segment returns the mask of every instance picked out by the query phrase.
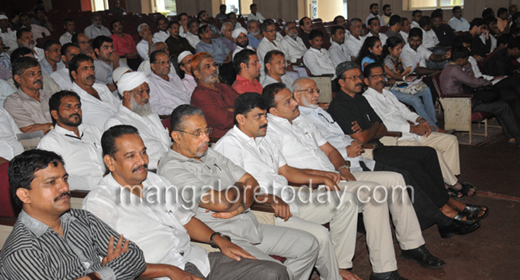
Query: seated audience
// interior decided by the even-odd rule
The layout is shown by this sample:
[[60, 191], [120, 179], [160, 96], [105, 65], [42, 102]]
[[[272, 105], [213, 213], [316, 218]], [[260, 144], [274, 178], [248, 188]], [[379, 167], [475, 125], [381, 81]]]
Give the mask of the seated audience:
[[411, 23], [407, 18], [403, 17], [401, 19], [401, 26], [402, 24], [401, 31], [398, 33], [402, 36], [404, 43], [408, 42], [408, 36], [409, 32], [411, 29]]
[[236, 47], [234, 51], [233, 50], [232, 59], [233, 59], [236, 54], [242, 50], [247, 49], [254, 50], [250, 45], [249, 47], [249, 42], [247, 30], [244, 28], [238, 28], [233, 31], [232, 36], [233, 40], [236, 45]]
[[150, 62], [152, 73], [148, 75], [150, 91], [151, 92], [149, 101], [152, 108], [153, 112], [161, 116], [167, 116], [178, 106], [182, 104], [189, 104], [191, 99], [191, 93], [185, 88], [181, 79], [172, 69], [168, 55], [162, 51], [154, 51], [150, 56]]
[[353, 60], [357, 60], [355, 59], [357, 58], [353, 56], [358, 54], [362, 46], [365, 39], [365, 37], [361, 36], [362, 34], [362, 23], [361, 19], [357, 18], [355, 18], [350, 20], [350, 36], [347, 37], [345, 43], [350, 51], [351, 54], [353, 54], [351, 58]]
[[310, 18], [306, 16], [301, 19], [300, 18], [299, 25], [301, 30], [299, 37], [300, 37], [307, 48], [311, 48], [310, 47], [309, 39], [310, 33], [313, 29], [312, 26], [312, 22]]
[[10, 162], [8, 171], [10, 190], [17, 205], [23, 209], [19, 215], [16, 223], [0, 254], [3, 264], [0, 268], [0, 274], [7, 279], [81, 279], [135, 279], [146, 269], [143, 253], [136, 244], [121, 235], [86, 210], [71, 209], [68, 175], [62, 158], [53, 152], [38, 150], [30, 150], [19, 155]]
[[[35, 58], [39, 61], [43, 60], [45, 58], [45, 54], [44, 50], [36, 46], [35, 40], [29, 29], [24, 28], [19, 29], [16, 34], [17, 38], [17, 42], [19, 47], [23, 47], [28, 48], [32, 51], [34, 58]], [[12, 57], [11, 59], [11, 64], [12, 62]]]
[[72, 43], [76, 44], [80, 49], [80, 52], [89, 56], [94, 60], [97, 60], [96, 55], [93, 49], [88, 37], [83, 33], [77, 33], [72, 36]]
[[151, 46], [158, 41], [153, 37], [149, 26], [145, 23], [141, 23], [137, 28], [138, 33], [141, 39], [137, 45], [136, 46], [137, 53], [138, 53], [140, 57], [144, 60], [148, 59], [151, 52]]
[[116, 90], [112, 77], [113, 70], [121, 66], [127, 66], [119, 57], [114, 51], [113, 45], [113, 41], [110, 37], [102, 36], [97, 36], [93, 41], [93, 49], [96, 54], [97, 58], [94, 62], [96, 83], [104, 84], [109, 88], [111, 92], [115, 92]]
[[80, 53], [80, 48], [76, 45], [71, 43], [67, 43], [61, 47], [60, 54], [61, 52], [60, 58], [64, 67], [52, 73], [50, 76], [61, 88], [63, 90], [70, 90], [72, 87], [72, 83], [69, 71], [69, 63], [72, 58]]
[[[498, 41], [496, 37], [494, 37], [498, 35], [498, 29], [496, 26], [497, 21], [496, 18], [491, 17], [487, 17], [483, 19], [486, 26], [485, 28], [490, 31], [489, 32], [489, 38], [491, 41], [491, 47], [489, 53], [485, 54], [487, 55], [486, 57], [496, 49], [498, 44]], [[486, 35], [483, 31], [480, 37], [484, 45], [487, 39]], [[512, 28], [511, 31], [518, 30], [520, 27], [518, 28]]]
[[207, 25], [212, 34], [212, 38], [219, 38], [221, 37], [220, 30], [216, 27], [210, 23], [209, 19], [210, 17], [208, 13], [205, 10], [201, 10], [197, 15], [197, 19], [199, 23], [199, 26]]
[[[450, 25], [443, 23], [442, 13], [438, 12], [432, 12], [431, 19], [431, 28], [435, 33], [439, 42], [438, 44], [443, 47], [447, 48], [452, 46], [453, 41], [456, 35], [454, 29]], [[468, 28], [469, 30], [469, 25]]]
[[29, 132], [41, 130], [45, 133], [49, 131], [52, 125], [48, 101], [53, 93], [43, 88], [42, 75], [40, 65], [37, 60], [31, 57], [23, 57], [15, 60], [13, 64], [13, 78], [17, 91], [6, 98], [3, 105], [5, 109], [9, 112], [22, 132]]
[[[42, 89], [43, 89], [52, 94], [56, 92], [60, 91], [60, 87], [50, 76], [42, 74], [42, 80], [43, 84]], [[33, 51], [31, 49], [24, 47], [19, 47], [12, 52], [11, 57], [11, 61], [14, 65], [14, 62], [18, 59], [22, 57], [28, 57], [35, 58]], [[7, 80], [7, 81], [12, 88], [17, 88], [17, 87], [14, 82], [15, 82], [13, 77], [12, 77]]]
[[154, 38], [156, 42], [165, 42], [168, 37], [170, 36], [168, 28], [169, 21], [167, 18], [161, 17], [156, 20], [156, 27], [157, 27], [159, 31], [153, 34], [153, 38]]
[[40, 26], [36, 24], [31, 24], [30, 19], [28, 15], [21, 15], [20, 17], [20, 21], [23, 25], [23, 29], [24, 28], [30, 31], [32, 35], [35, 40], [42, 38], [47, 37], [51, 35], [49, 30], [47, 28]]
[[193, 53], [195, 52], [195, 48], [191, 46], [187, 39], [180, 36], [179, 33], [179, 22], [171, 21], [168, 25], [169, 36], [165, 42], [168, 46], [170, 57], [176, 61], [179, 55], [184, 51], [189, 51]]
[[[83, 208], [91, 212], [112, 227], [144, 248], [143, 252], [147, 262], [147, 271], [140, 277], [153, 278], [163, 277], [174, 279], [181, 277], [192, 279], [243, 279], [247, 274], [247, 279], [289, 279], [285, 268], [276, 262], [255, 260], [249, 253], [231, 242], [219, 232], [215, 232], [195, 217], [193, 213], [176, 203], [162, 205], [147, 203], [140, 205], [114, 202], [113, 196], [132, 185], [132, 192], [127, 194], [128, 199], [133, 200], [130, 196], [140, 199], [148, 187], [152, 186], [158, 190], [167, 191], [170, 184], [165, 178], [148, 171], [148, 157], [145, 152], [149, 149], [140, 137], [141, 133], [136, 128], [126, 125], [119, 125], [109, 129], [103, 134], [102, 143], [105, 163], [110, 172], [84, 200]], [[209, 253], [197, 245], [191, 244], [190, 239], [211, 244], [222, 251]], [[136, 165], [142, 172], [131, 176]], [[119, 161], [129, 161], [129, 165], [118, 165]], [[145, 211], [152, 211], [156, 214], [151, 218]], [[161, 242], [151, 242], [157, 238], [161, 238]], [[127, 154], [136, 155], [129, 160]], [[177, 200], [169, 202], [183, 202]], [[136, 227], [142, 230], [136, 231]]]
[[262, 27], [263, 39], [259, 44], [257, 48], [257, 53], [260, 59], [261, 64], [263, 65], [263, 59], [268, 51], [274, 50], [278, 50], [283, 51], [281, 42], [276, 38], [276, 26], [273, 20], [269, 19], [262, 23]]
[[248, 20], [247, 25], [247, 29], [249, 33], [248, 35], [249, 45], [250, 46], [256, 50], [259, 44], [262, 40], [263, 39], [263, 35], [261, 31], [261, 24], [256, 20]]
[[113, 34], [111, 34], [109, 29], [102, 25], [102, 21], [103, 21], [102, 17], [100, 13], [92, 13], [91, 19], [92, 23], [93, 24], [85, 28], [84, 33], [90, 40], [92, 40], [99, 36], [105, 36], [109, 37]]
[[499, 30], [500, 34], [508, 33], [509, 32], [510, 22], [509, 13], [507, 8], [501, 7], [497, 10], [496, 18], [497, 16], [497, 26]]
[[402, 26], [402, 18], [398, 15], [392, 15], [389, 20], [388, 23], [389, 28], [385, 34], [388, 38], [395, 37], [400, 38], [403, 42], [407, 42], [406, 41], [401, 34]]
[[[187, 13], [183, 12], [184, 13], [180, 13], [178, 17], [178, 20], [180, 24], [180, 30], [179, 35], [182, 37], [186, 38], [189, 28], [190, 25], [188, 24], [189, 20]], [[194, 47], [195, 47], [196, 47], [196, 43], [195, 46], [191, 45]], [[195, 34], [197, 34], [196, 32]], [[189, 43], [191, 44], [191, 42]]]
[[16, 49], [18, 47], [16, 29], [13, 29], [13, 26], [10, 25], [8, 18], [6, 15], [1, 14], [0, 17], [0, 36], [3, 40], [3, 44], [6, 46], [5, 50], [9, 49], [8, 52], [10, 53]]
[[138, 56], [135, 43], [131, 35], [123, 32], [123, 27], [122, 22], [118, 20], [114, 20], [111, 24], [113, 34], [109, 37], [113, 40], [113, 48], [115, 53], [120, 57], [125, 57], [130, 68], [136, 70], [140, 64], [141, 60]]
[[258, 8], [257, 4], [254, 4], [254, 3], [250, 5], [250, 9], [251, 13], [247, 16], [247, 20], [249, 21], [254, 20], [258, 21], [261, 23], [266, 19], [258, 12]]
[[178, 63], [180, 67], [180, 68], [184, 73], [184, 77], [182, 80], [184, 86], [188, 91], [191, 94], [194, 90], [197, 85], [197, 83], [193, 75], [193, 73], [191, 67], [191, 60], [193, 56], [193, 54], [192, 53], [188, 51], [184, 51], [179, 55], [178, 59]]
[[380, 22], [378, 18], [372, 18], [368, 20], [369, 24], [367, 26], [369, 31], [366, 35], [365, 38], [374, 37], [379, 38], [383, 46], [384, 45], [385, 45], [387, 38], [387, 36], [383, 33], [379, 33], [380, 27]]
[[331, 59], [335, 67], [342, 62], [346, 61], [350, 61], [352, 59], [352, 55], [350, 51], [345, 43], [345, 39], [346, 35], [344, 27], [340, 25], [336, 25], [331, 28], [331, 45], [328, 51]]
[[440, 42], [434, 30], [432, 30], [431, 18], [428, 16], [423, 16], [419, 22], [420, 28], [422, 30], [423, 34], [423, 38], [422, 45], [428, 49], [430, 49], [434, 48], [440, 44]]
[[456, 32], [466, 32], [470, 30], [470, 24], [466, 19], [462, 17], [462, 8], [459, 6], [455, 6], [452, 10], [453, 17], [448, 21], [449, 26]]
[[61, 46], [59, 42], [55, 40], [49, 40], [44, 43], [45, 58], [40, 61], [41, 68], [42, 74], [49, 75], [66, 67], [61, 60]]
[[420, 27], [419, 22], [422, 17], [422, 11], [420, 10], [414, 10], [412, 13], [412, 17], [411, 28], [418, 28]]
[[227, 19], [233, 24], [234, 28], [234, 29], [243, 28], [242, 24], [239, 22], [238, 22], [236, 13], [235, 12], [231, 12], [227, 14]]
[[167, 129], [162, 124], [158, 114], [153, 112], [149, 101], [151, 94], [147, 77], [142, 73], [138, 72], [124, 73], [118, 82], [118, 89], [123, 96], [123, 101], [119, 108], [119, 112], [111, 116], [104, 125], [105, 131], [111, 127], [122, 124], [134, 126], [138, 130], [141, 137], [147, 148], [147, 154], [149, 158], [148, 167], [152, 170], [157, 169], [158, 162], [161, 156], [166, 153], [171, 145], [171, 140]]
[[118, 14], [122, 15], [126, 14], [126, 12], [124, 8], [120, 7], [120, 0], [116, 0], [113, 2], [114, 6], [107, 10], [110, 13]]
[[65, 31], [65, 33], [64, 34], [60, 36], [59, 41], [61, 45], [64, 45], [72, 42], [72, 37], [75, 33], [75, 24], [74, 19], [70, 18], [65, 18], [63, 21], [63, 27]]
[[495, 76], [504, 76], [508, 75], [517, 77], [520, 72], [516, 66], [511, 62], [520, 58], [520, 37], [515, 37], [510, 40], [506, 47], [496, 51], [486, 62], [484, 66], [484, 73], [488, 75]]
[[52, 23], [50, 23], [48, 18], [46, 14], [46, 10], [41, 7], [37, 7], [33, 10], [34, 12], [35, 17], [30, 20], [31, 24], [37, 25], [46, 28], [48, 31], [53, 32], [54, 30]]
[[381, 24], [384, 25], [388, 25], [391, 17], [393, 14], [392, 15], [392, 10], [391, 5], [387, 4], [386, 4], [382, 6], [383, 13], [381, 17], [382, 19]]
[[200, 37], [198, 36], [199, 28], [199, 24], [197, 20], [193, 19], [188, 22], [188, 26], [189, 28], [186, 37], [185, 37], [193, 48], [197, 48], [196, 47], [200, 41]]
[[212, 38], [212, 34], [210, 29], [208, 25], [204, 25], [199, 28], [199, 36], [202, 40], [197, 44], [196, 51], [197, 53], [204, 52], [210, 53], [214, 59], [214, 62], [218, 65], [219, 69], [219, 73], [227, 83], [232, 84], [235, 78], [235, 74], [232, 63], [231, 50], [224, 44], [220, 38]]
[[208, 124], [213, 130], [210, 137], [221, 138], [227, 131], [233, 127], [233, 107], [235, 100], [239, 95], [233, 88], [228, 85], [223, 83], [219, 83], [218, 79], [217, 70], [212, 55], [203, 51], [193, 56], [191, 60], [191, 68], [198, 85], [193, 92], [190, 104], [201, 109], [207, 117]]
[[[293, 63], [297, 63], [300, 61], [307, 50], [308, 49], [305, 44], [302, 40], [298, 35], [298, 30], [295, 22], [288, 22], [285, 27], [286, 34], [280, 42], [280, 46], [281, 51], [287, 54], [287, 60]], [[265, 58], [267, 52], [263, 54]], [[263, 57], [261, 60], [263, 61]]]
[[317, 76], [322, 75], [334, 75], [330, 80], [335, 80], [335, 74], [334, 65], [328, 52], [326, 49], [322, 48], [324, 35], [321, 31], [317, 30], [312, 30], [309, 37], [309, 41], [311, 46], [306, 52], [303, 58], [303, 61], [306, 68], [309, 69], [310, 73]]
[[221, 27], [222, 39], [223, 43], [232, 51], [234, 51], [236, 49], [236, 45], [233, 40], [232, 35], [233, 29], [234, 31], [234, 26], [232, 23], [228, 22], [224, 22]]
[[102, 130], [105, 122], [112, 115], [118, 111], [120, 103], [119, 98], [112, 94], [108, 87], [105, 85], [100, 83], [96, 83], [94, 61], [88, 56], [83, 54], [79, 54], [70, 59], [69, 66], [70, 75], [73, 81], [72, 91], [76, 92], [81, 97], [82, 117], [82, 123], [93, 125]]
[[360, 65], [362, 70], [370, 63], [379, 62], [383, 59], [383, 46], [379, 38], [375, 37], [367, 37], [364, 42], [362, 47], [357, 55], [357, 60], [356, 62]]
[[215, 17], [216, 20], [223, 20], [227, 19], [226, 11], [227, 7], [225, 4], [221, 4], [219, 7], [219, 11], [220, 11]]
[[[473, 38], [472, 46], [471, 51], [473, 56], [478, 56], [482, 58], [486, 56], [490, 52], [491, 48], [491, 41], [489, 31], [487, 27], [482, 18], [476, 18], [471, 21], [470, 28], [469, 32]], [[483, 34], [485, 34], [485, 41], [483, 42], [480, 37]]]
[[261, 94], [263, 89], [263, 88], [259, 81], [261, 65], [259, 59], [257, 55], [254, 51], [250, 50], [242, 50], [234, 57], [233, 62], [234, 67], [237, 74], [236, 79], [232, 86], [240, 95], [246, 92], [255, 92]]
[[[161, 51], [167, 54], [170, 59], [170, 70], [176, 73], [176, 70], [171, 60], [169, 50], [166, 44], [167, 43], [159, 42], [158, 43], [154, 43], [151, 47], [150, 52], [150, 54], [155, 51]], [[152, 73], [152, 71], [150, 63], [150, 58], [144, 60], [141, 63], [137, 71], [142, 72], [147, 76]]]
[[427, 68], [427, 61], [440, 62], [447, 60], [451, 56], [449, 51], [442, 55], [434, 54], [422, 45], [423, 33], [420, 28], [412, 28], [409, 33], [408, 39], [408, 43], [403, 48], [400, 57], [402, 61], [405, 68], [407, 68], [419, 62], [415, 68], [414, 72], [420, 75], [425, 75], [434, 73], [439, 71], [438, 70], [432, 69]]
[[377, 3], [373, 3], [371, 4], [370, 5], [370, 13], [367, 17], [365, 23], [366, 21], [367, 28], [370, 24], [369, 20], [370, 21], [373, 17], [374, 18], [378, 19], [381, 24], [384, 24], [384, 20], [379, 13], [379, 6]]
[[17, 138], [17, 134], [22, 133], [7, 110], [0, 108], [0, 164], [12, 160], [16, 156], [20, 154], [24, 151], [24, 148]]
[[105, 169], [103, 163], [101, 146], [100, 144], [102, 131], [95, 126], [87, 124], [82, 124], [82, 114], [80, 97], [74, 92], [70, 91], [60, 91], [52, 96], [49, 101], [49, 107], [53, 121], [54, 127], [49, 133], [42, 138], [38, 145], [38, 149], [55, 152], [62, 157], [67, 167], [69, 174], [70, 189], [89, 190], [93, 189], [103, 177]]
[[[292, 279], [308, 279], [312, 271], [318, 252], [318, 244], [315, 238], [306, 232], [298, 230], [259, 223], [251, 211], [247, 211], [255, 200], [256, 191], [253, 190], [259, 185], [256, 179], [239, 166], [219, 153], [208, 147], [209, 138], [212, 128], [207, 124], [204, 114], [200, 109], [190, 105], [183, 105], [175, 109], [171, 116], [171, 124], [173, 144], [171, 150], [161, 158], [157, 173], [167, 179], [169, 183], [180, 188], [183, 192], [189, 189], [193, 194], [190, 198], [192, 202], [191, 211], [195, 212], [195, 217], [202, 221], [213, 230], [229, 236], [237, 244], [256, 258], [263, 260], [273, 260], [269, 255], [281, 256], [286, 258], [284, 264]], [[226, 198], [233, 196], [237, 198], [232, 202]], [[257, 197], [255, 201], [261, 201], [261, 197]]]
[[264, 87], [270, 84], [275, 83], [285, 83], [286, 87], [292, 90], [293, 79], [288, 75], [286, 75], [286, 64], [285, 55], [282, 51], [274, 50], [268, 52], [265, 57], [265, 69], [266, 73], [261, 84]]

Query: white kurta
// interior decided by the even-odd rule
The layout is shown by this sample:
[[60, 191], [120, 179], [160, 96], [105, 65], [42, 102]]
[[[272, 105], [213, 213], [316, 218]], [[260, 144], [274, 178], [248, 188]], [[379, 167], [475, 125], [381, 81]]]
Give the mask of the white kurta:
[[79, 87], [76, 83], [73, 83], [72, 90], [80, 96], [82, 105], [82, 118], [83, 124], [90, 124], [95, 126], [102, 130], [103, 130], [105, 122], [115, 113], [119, 111], [120, 100], [115, 97], [110, 91], [106, 85], [96, 83], [92, 86], [98, 93], [101, 100], [98, 99]]
[[172, 72], [168, 75], [170, 80], [168, 82], [152, 72], [148, 77], [150, 90], [150, 98], [149, 100], [152, 107], [153, 111], [159, 115], [170, 115], [177, 106], [184, 104], [190, 104], [191, 100], [191, 93], [185, 88], [183, 83], [179, 76]]

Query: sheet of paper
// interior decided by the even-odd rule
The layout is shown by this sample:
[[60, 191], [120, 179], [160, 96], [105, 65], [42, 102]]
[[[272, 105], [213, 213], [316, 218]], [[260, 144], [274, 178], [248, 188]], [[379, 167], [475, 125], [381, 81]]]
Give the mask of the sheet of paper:
[[419, 54], [417, 54], [414, 59], [412, 66], [411, 71], [410, 73], [414, 73], [414, 72], [416, 68], [419, 64], [421, 60], [421, 58]]

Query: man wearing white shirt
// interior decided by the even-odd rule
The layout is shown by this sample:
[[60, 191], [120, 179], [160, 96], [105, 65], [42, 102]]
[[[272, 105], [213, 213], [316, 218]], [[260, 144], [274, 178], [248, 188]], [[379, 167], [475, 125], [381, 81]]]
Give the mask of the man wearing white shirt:
[[153, 44], [158, 42], [158, 41], [154, 36], [153, 38], [150, 29], [150, 28], [147, 23], [142, 23], [138, 26], [137, 30], [142, 40], [136, 45], [136, 49], [140, 57], [144, 60], [148, 59], [151, 52], [151, 47]]
[[153, 38], [155, 41], [156, 42], [165, 42], [167, 38], [168, 38], [170, 34], [168, 28], [168, 19], [166, 18], [158, 18], [156, 22], [157, 27], [159, 30], [159, 31], [153, 34]]
[[423, 33], [420, 28], [412, 28], [409, 33], [408, 42], [403, 48], [402, 52], [400, 56], [404, 67], [407, 68], [418, 62], [418, 65], [415, 70], [415, 73], [420, 74], [431, 74], [440, 71], [433, 69], [427, 69], [427, 61], [441, 62], [448, 59], [451, 55], [451, 52], [447, 52], [442, 55], [438, 55], [434, 54], [422, 45], [422, 39]]
[[178, 106], [182, 104], [190, 104], [191, 98], [191, 93], [184, 86], [179, 76], [173, 71], [171, 71], [171, 67], [168, 56], [165, 52], [159, 51], [154, 51], [150, 56], [150, 62], [152, 73], [148, 75], [150, 91], [151, 91], [150, 99], [150, 103], [154, 112], [161, 116], [166, 115], [170, 115], [173, 110]]
[[50, 110], [55, 128], [42, 138], [38, 145], [38, 149], [52, 151], [62, 156], [69, 174], [69, 181], [71, 189], [90, 190], [94, 188], [99, 182], [102, 179], [105, 169], [102, 159], [101, 138], [101, 130], [92, 125], [82, 124], [82, 106], [80, 98], [75, 92], [69, 91], [60, 91], [52, 96], [49, 102]]
[[112, 35], [109, 29], [102, 25], [103, 20], [100, 13], [93, 13], [91, 19], [92, 23], [93, 24], [85, 28], [84, 32], [87, 37], [91, 40], [92, 40], [101, 35], [109, 37]]
[[[268, 104], [268, 125], [266, 138], [272, 146], [278, 146], [288, 165], [297, 168], [305, 168], [333, 172], [337, 171], [342, 179], [347, 181], [366, 180], [362, 188], [372, 190], [385, 187], [393, 198], [396, 194], [395, 190], [401, 189], [398, 201], [393, 199], [388, 199], [381, 204], [365, 203], [358, 190], [360, 186], [355, 183], [343, 182], [339, 184], [340, 188], [350, 192], [356, 193], [356, 201], [363, 216], [367, 237], [367, 246], [377, 250], [369, 249], [373, 272], [370, 279], [404, 279], [398, 273], [388, 214], [389, 209], [396, 227], [397, 237], [403, 252], [403, 257], [415, 260], [428, 268], [441, 268], [445, 266], [444, 262], [430, 254], [424, 246], [425, 244], [415, 212], [406, 192], [402, 188], [405, 184], [403, 177], [399, 174], [391, 172], [357, 172], [351, 173], [349, 168], [339, 152], [325, 139], [311, 121], [301, 114], [293, 95], [283, 84], [273, 84], [266, 87], [262, 95], [266, 104]], [[379, 187], [369, 181], [376, 181], [383, 185]], [[377, 190], [376, 198], [381, 201]], [[340, 263], [348, 260], [338, 259]]]
[[10, 27], [9, 21], [7, 16], [5, 15], [0, 15], [0, 36], [3, 40], [3, 42], [9, 49], [8, 53], [10, 53], [18, 47], [16, 33], [16, 31], [13, 31]]
[[[337, 175], [329, 172], [294, 168], [288, 165], [276, 145], [272, 145], [264, 136], [267, 130], [266, 105], [261, 95], [257, 93], [247, 92], [237, 98], [234, 106], [235, 126], [220, 139], [215, 146], [215, 150], [228, 158], [236, 164], [243, 168], [257, 179], [261, 188], [260, 193], [266, 194], [275, 204], [275, 225], [303, 230], [313, 234], [318, 240], [320, 248], [316, 267], [322, 279], [341, 279], [356, 276], [345, 269], [339, 270], [337, 258], [347, 259], [342, 265], [347, 269], [351, 267], [348, 247], [355, 247], [355, 227], [358, 207], [356, 203], [342, 203], [337, 199], [333, 199], [327, 203], [301, 203], [289, 189], [288, 180], [293, 183], [304, 185], [310, 183], [324, 185], [317, 193], [323, 193], [327, 190], [337, 190], [336, 182], [329, 178]], [[354, 199], [353, 194], [348, 192], [338, 192], [344, 197], [343, 201], [349, 201]], [[330, 222], [331, 234], [320, 225]]]
[[263, 67], [263, 59], [268, 51], [274, 50], [278, 50], [282, 51], [281, 47], [281, 43], [276, 38], [276, 27], [273, 20], [266, 20], [262, 25], [261, 29], [264, 37], [258, 45], [257, 50], [257, 54]]
[[251, 13], [247, 16], [247, 20], [249, 21], [252, 20], [256, 20], [261, 23], [266, 19], [258, 12], [257, 11], [258, 9], [257, 4], [252, 4], [251, 3], [250, 8]]
[[75, 24], [74, 19], [70, 18], [65, 18], [63, 21], [63, 28], [64, 28], [66, 32], [62, 35], [60, 36], [59, 41], [61, 45], [64, 45], [72, 42], [72, 36], [74, 35], [75, 31]]
[[448, 22], [448, 24], [456, 31], [454, 32], [458, 32], [460, 31], [465, 32], [469, 31], [470, 25], [470, 24], [466, 19], [462, 17], [462, 8], [459, 6], [455, 6], [452, 10], [453, 16]]
[[13, 157], [20, 154], [24, 151], [24, 147], [18, 140], [16, 135], [22, 133], [18, 127], [9, 113], [4, 108], [0, 108], [0, 164], [6, 161], [10, 161]]
[[80, 96], [82, 104], [82, 113], [83, 123], [93, 125], [103, 130], [106, 120], [119, 110], [120, 100], [113, 95], [106, 85], [95, 83], [95, 71], [92, 58], [84, 54], [79, 54], [74, 56], [69, 63], [69, 68], [70, 74], [73, 79], [73, 83], [72, 90]]
[[318, 30], [312, 30], [309, 36], [309, 39], [311, 46], [306, 52], [303, 58], [304, 66], [310, 71], [312, 75], [318, 76], [323, 75], [328, 75], [333, 74], [331, 80], [335, 80], [335, 68], [333, 63], [327, 50], [322, 48], [323, 42], [323, 33]]
[[33, 52], [34, 56], [34, 58], [40, 61], [44, 59], [45, 59], [45, 55], [44, 50], [36, 46], [35, 40], [32, 34], [29, 29], [23, 28], [19, 30], [18, 30], [16, 34], [17, 38], [17, 42], [19, 47], [24, 47], [28, 48]]
[[37, 40], [37, 39], [46, 37], [51, 35], [49, 30], [46, 28], [36, 24], [31, 24], [31, 20], [30, 20], [28, 15], [24, 14], [20, 16], [20, 22], [23, 24], [24, 28], [28, 29], [31, 33], [34, 39]]
[[367, 16], [366, 21], [366, 25], [368, 26], [370, 25], [369, 20], [373, 18], [377, 18], [378, 19], [380, 23], [384, 24], [384, 22], [383, 18], [379, 15], [378, 11], [379, 7], [377, 3], [372, 3], [370, 6], [370, 14]]
[[389, 130], [402, 132], [404, 134], [398, 140], [400, 146], [429, 146], [436, 150], [439, 162], [445, 183], [450, 186], [454, 186], [458, 189], [458, 180], [455, 176], [460, 175], [460, 166], [458, 141], [455, 135], [432, 132], [432, 128], [428, 122], [422, 117], [411, 111], [402, 103], [389, 91], [384, 88], [384, 81], [376, 76], [384, 72], [381, 65], [374, 64], [364, 70], [368, 73], [375, 78], [365, 78], [365, 82], [369, 87], [363, 95], [377, 114], [382, 119], [384, 124]]
[[63, 90], [68, 90], [72, 89], [72, 82], [69, 71], [68, 66], [69, 63], [72, 58], [80, 53], [80, 48], [76, 45], [71, 43], [67, 43], [61, 47], [61, 58], [65, 67], [52, 73], [50, 76], [60, 87]]
[[419, 21], [422, 17], [422, 11], [420, 10], [414, 10], [412, 13], [412, 17], [411, 28], [420, 28]]
[[235, 12], [231, 12], [227, 14], [227, 19], [233, 24], [234, 28], [234, 29], [243, 28], [242, 24], [239, 22], [238, 22], [236, 13]]
[[286, 36], [281, 40], [281, 50], [287, 55], [287, 59], [292, 63], [297, 63], [303, 56], [307, 50], [307, 48], [302, 40], [298, 35], [298, 30], [295, 22], [289, 22], [285, 27], [286, 32]]
[[402, 37], [406, 45], [406, 42], [408, 42], [408, 35], [411, 28], [411, 23], [408, 19], [403, 17], [402, 19], [401, 17], [401, 31], [399, 31], [399, 33]]
[[331, 27], [331, 45], [328, 51], [331, 59], [334, 64], [334, 67], [345, 61], [351, 61], [352, 56], [349, 49], [345, 44], [345, 27], [338, 25]]
[[388, 37], [383, 33], [379, 33], [380, 27], [380, 20], [377, 18], [373, 18], [368, 20], [369, 24], [367, 26], [369, 30], [369, 33], [364, 37], [373, 37], [371, 36], [377, 37], [380, 39], [382, 47], [383, 46], [384, 46]]
[[188, 22], [188, 26], [189, 28], [185, 37], [193, 48], [196, 48], [197, 44], [200, 42], [200, 38], [198, 35], [199, 24], [197, 20], [195, 19], [193, 19]]
[[61, 60], [61, 46], [59, 42], [55, 40], [49, 40], [44, 43], [45, 58], [40, 61], [41, 68], [42, 70], [42, 74], [46, 75], [50, 75], [58, 70], [65, 68], [64, 64]]
[[235, 42], [236, 46], [235, 50], [233, 51], [232, 58], [233, 59], [235, 55], [239, 52], [244, 49], [247, 49], [254, 50], [249, 44], [248, 33], [246, 29], [242, 27], [235, 29], [232, 34], [233, 41]]
[[179, 30], [179, 34], [181, 37], [186, 38], [189, 27], [189, 24], [188, 26], [189, 19], [187, 13], [183, 12], [178, 15], [178, 20], [180, 24]]
[[[153, 191], [166, 194], [172, 186], [165, 178], [148, 171], [148, 158], [145, 146], [136, 128], [122, 125], [111, 128], [104, 133], [102, 137], [104, 161], [110, 172], [84, 200], [83, 209], [90, 211], [118, 232], [122, 233], [142, 247], [147, 262], [147, 270], [140, 276], [145, 278], [164, 279], [258, 279], [281, 280], [289, 279], [284, 267], [274, 262], [253, 260], [250, 254], [231, 242], [223, 235], [212, 230], [194, 216], [192, 212], [185, 208], [182, 201], [176, 197], [164, 203], [155, 203], [147, 199], [142, 203], [125, 203], [146, 197], [145, 193]], [[190, 243], [190, 239], [211, 244], [222, 252], [209, 253], [200, 247]], [[123, 196], [124, 203], [119, 203], [113, 198]]]
[[419, 23], [421, 29], [423, 33], [423, 38], [422, 45], [428, 49], [434, 48], [434, 47], [438, 46], [440, 42], [436, 34], [432, 28], [431, 27], [431, 22], [430, 17], [426, 16], [422, 17]]
[[[137, 71], [142, 72], [147, 76], [152, 73], [151, 67], [150, 64], [150, 59], [148, 58], [142, 61]], [[150, 53], [151, 53], [158, 50], [165, 52], [169, 57], [170, 55], [169, 50], [166, 44], [162, 42], [158, 42], [158, 43], [153, 44], [150, 49]], [[170, 60], [171, 71], [175, 72], [176, 73], [174, 65], [173, 65]]]
[[355, 18], [350, 21], [350, 36], [347, 37], [345, 43], [352, 55], [351, 56], [351, 60], [355, 60], [364, 42], [365, 37], [361, 36], [362, 32], [362, 23], [361, 19], [357, 18]]
[[110, 117], [107, 121], [104, 126], [106, 130], [114, 126], [122, 124], [127, 125], [131, 125], [137, 128], [141, 137], [147, 148], [147, 152], [149, 159], [148, 167], [153, 170], [157, 169], [158, 162], [161, 156], [169, 150], [171, 143], [170, 137], [167, 129], [162, 124], [158, 115], [152, 111], [149, 100], [151, 94], [149, 89], [147, 76], [140, 72], [131, 72], [122, 75], [118, 83], [118, 90], [123, 96], [123, 100], [118, 112]]
[[276, 50], [272, 50], [267, 53], [265, 57], [265, 70], [266, 72], [264, 78], [261, 83], [263, 87], [273, 83], [284, 83], [292, 92], [292, 87], [293, 79], [288, 75], [286, 75], [286, 64], [285, 55], [283, 52]]
[[190, 94], [193, 93], [193, 92], [197, 85], [197, 83], [193, 75], [191, 67], [191, 59], [194, 55], [192, 53], [188, 51], [184, 51], [179, 55], [178, 59], [178, 63], [181, 70], [184, 71], [184, 77], [182, 80], [182, 82], [185, 87]]

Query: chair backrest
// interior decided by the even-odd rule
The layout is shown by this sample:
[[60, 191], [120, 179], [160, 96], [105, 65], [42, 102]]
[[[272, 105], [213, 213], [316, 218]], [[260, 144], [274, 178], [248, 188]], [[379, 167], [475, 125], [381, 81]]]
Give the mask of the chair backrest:
[[10, 186], [9, 184], [7, 170], [9, 162], [7, 162], [0, 165], [0, 216], [7, 217], [15, 217], [15, 211], [13, 205], [11, 201], [11, 196], [9, 190]]
[[436, 73], [432, 76], [432, 79], [437, 90], [439, 97], [444, 97], [442, 91], [441, 92], [440, 81], [440, 76], [442, 72], [443, 71], [440, 71]]

